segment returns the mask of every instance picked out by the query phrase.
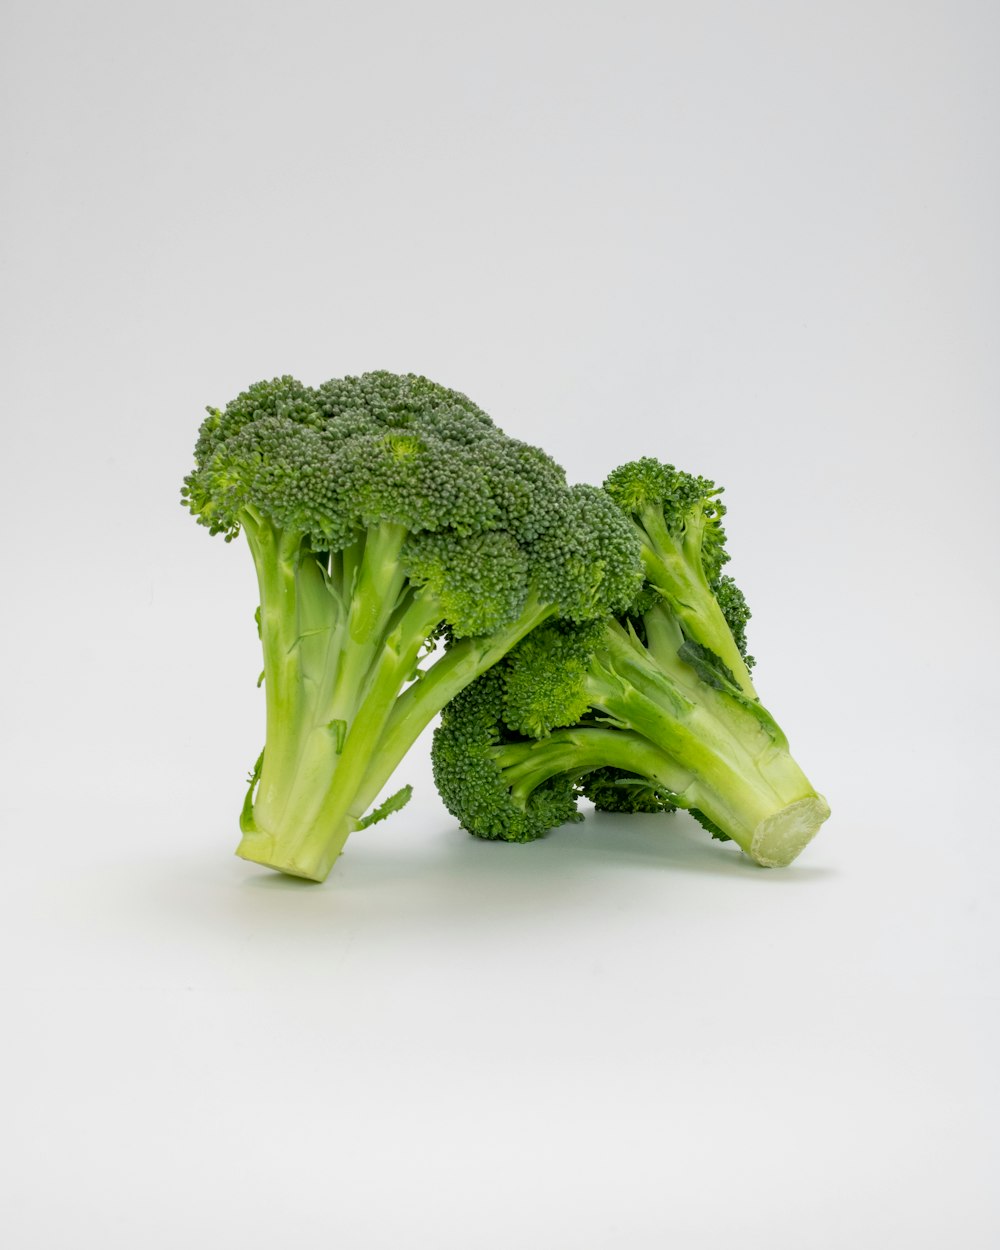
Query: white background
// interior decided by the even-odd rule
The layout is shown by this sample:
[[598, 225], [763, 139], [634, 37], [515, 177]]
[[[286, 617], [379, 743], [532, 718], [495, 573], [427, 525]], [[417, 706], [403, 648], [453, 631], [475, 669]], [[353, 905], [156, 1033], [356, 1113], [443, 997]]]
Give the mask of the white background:
[[[1000, 1241], [997, 1199], [997, 636], [1000, 12], [993, 3], [179, 3], [7, 2], [1, 27], [3, 424], [2, 763], [0, 1238], [13, 1249], [202, 1247], [655, 1248], [995, 1247]], [[203, 408], [281, 371], [311, 382], [372, 368], [420, 371], [472, 395], [511, 434], [546, 444], [576, 480], [597, 482], [620, 460], [651, 453], [727, 484], [733, 573], [747, 590], [759, 688], [835, 815], [792, 869], [763, 872], [685, 818], [592, 818], [529, 847], [482, 845], [459, 832], [432, 792], [423, 741], [398, 778], [418, 783], [409, 809], [354, 839], [323, 888], [278, 878], [232, 857], [244, 778], [264, 731], [250, 558], [198, 528], [176, 503]]]

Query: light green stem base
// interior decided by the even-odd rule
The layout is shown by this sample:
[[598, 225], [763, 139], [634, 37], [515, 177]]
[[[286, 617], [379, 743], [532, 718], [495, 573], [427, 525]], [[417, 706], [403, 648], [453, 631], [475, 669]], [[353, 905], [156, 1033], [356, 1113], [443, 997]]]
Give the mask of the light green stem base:
[[320, 883], [326, 879], [342, 848], [327, 842], [318, 851], [308, 846], [290, 846], [287, 840], [258, 830], [244, 833], [235, 854], [246, 860], [295, 877]]
[[763, 867], [783, 867], [789, 865], [813, 838], [830, 814], [830, 807], [820, 794], [797, 801], [761, 821], [754, 831], [747, 854]]

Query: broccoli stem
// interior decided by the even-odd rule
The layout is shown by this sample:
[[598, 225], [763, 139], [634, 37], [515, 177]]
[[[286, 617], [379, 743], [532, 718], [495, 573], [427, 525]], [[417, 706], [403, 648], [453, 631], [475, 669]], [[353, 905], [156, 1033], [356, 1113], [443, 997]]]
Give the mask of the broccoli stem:
[[648, 776], [654, 775], [672, 791], [683, 789], [692, 777], [676, 766], [669, 756], [638, 734], [623, 730], [579, 726], [555, 731], [545, 738], [530, 743], [518, 742], [498, 745], [492, 749], [494, 759], [510, 785], [512, 798], [524, 807], [536, 787], [559, 775], [577, 779], [598, 768], [610, 766]]
[[[790, 863], [830, 814], [824, 798], [818, 795], [790, 753], [785, 739], [768, 715], [744, 696], [703, 683], [676, 654], [665, 654], [663, 664], [616, 623], [609, 623], [591, 665], [587, 685], [592, 707], [643, 738], [672, 761], [669, 772], [656, 764], [644, 768], [635, 754], [633, 762], [603, 761], [652, 778], [676, 793], [676, 805], [700, 811], [733, 838], [744, 851], [762, 865], [777, 866]], [[684, 785], [678, 788], [677, 773], [689, 775]]]
[[554, 607], [531, 594], [515, 621], [483, 638], [462, 638], [424, 672], [416, 673], [420, 653], [444, 615], [440, 602], [426, 589], [414, 590], [400, 570], [400, 552], [407, 533], [400, 526], [379, 525], [324, 565], [297, 539], [250, 515], [243, 524], [258, 573], [268, 733], [255, 793], [241, 820], [242, 838], [236, 854], [292, 875], [324, 881], [350, 834], [364, 824], [365, 814], [419, 734], [452, 697], [501, 658], [534, 627], [553, 614]]
[[244, 520], [243, 528], [248, 540], [257, 573], [261, 604], [259, 622], [263, 653], [266, 700], [266, 740], [271, 746], [268, 762], [269, 774], [269, 791], [273, 784], [270, 779], [288, 768], [296, 753], [299, 725], [297, 716], [289, 714], [296, 704], [298, 686], [301, 679], [301, 657], [297, 648], [299, 587], [297, 574], [300, 540], [298, 536], [285, 535], [257, 516], [248, 515]]
[[415, 667], [419, 651], [440, 618], [440, 605], [414, 595], [400, 569], [399, 553], [407, 533], [401, 526], [377, 525], [325, 567], [296, 539], [252, 518], [245, 528], [258, 573], [267, 714], [267, 737], [255, 800], [243, 820], [238, 855], [294, 875], [322, 881], [365, 812], [356, 792], [400, 690]]
[[555, 608], [531, 593], [516, 620], [483, 638], [467, 637], [455, 643], [411, 684], [397, 699], [385, 727], [378, 754], [372, 757], [358, 794], [358, 802], [363, 810], [373, 802], [414, 741], [453, 697], [501, 659], [528, 633], [554, 614]]

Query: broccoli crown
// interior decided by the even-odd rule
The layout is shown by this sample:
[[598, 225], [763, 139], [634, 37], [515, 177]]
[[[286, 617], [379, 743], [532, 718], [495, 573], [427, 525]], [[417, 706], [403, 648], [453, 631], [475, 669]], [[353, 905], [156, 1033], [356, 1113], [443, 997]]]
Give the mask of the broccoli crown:
[[301, 531], [316, 549], [339, 550], [352, 542], [358, 530], [380, 522], [397, 522], [410, 531], [453, 529], [458, 535], [505, 527], [519, 536], [533, 533], [536, 512], [544, 510], [546, 495], [566, 488], [561, 469], [542, 452], [507, 438], [480, 409], [464, 396], [417, 376], [376, 373], [330, 381], [313, 390], [288, 377], [257, 383], [220, 411], [210, 409], [195, 448], [196, 469], [185, 482], [191, 510], [214, 531], [235, 535], [248, 506], [281, 528]]
[[352, 545], [368, 527], [397, 524], [409, 535], [401, 560], [411, 580], [440, 596], [455, 636], [489, 632], [518, 617], [531, 588], [567, 618], [583, 620], [625, 606], [640, 582], [637, 544], [620, 512], [603, 492], [589, 487], [567, 487], [563, 470], [540, 449], [506, 436], [484, 412], [463, 395], [418, 376], [379, 372], [329, 381], [312, 390], [288, 376], [253, 385], [222, 410], [210, 409], [197, 440], [194, 471], [184, 480], [183, 500], [201, 523], [230, 540], [250, 518], [261, 517], [283, 531], [298, 532], [315, 551], [336, 552]]
[[721, 523], [727, 508], [717, 499], [723, 489], [707, 478], [690, 474], [648, 456], [620, 466], [609, 475], [603, 487], [623, 512], [632, 517], [642, 526], [648, 516], [661, 513], [668, 533], [675, 539], [681, 539], [692, 530], [699, 538], [702, 565], [708, 582], [712, 584], [718, 580], [722, 567], [730, 558], [725, 549], [726, 535]]
[[494, 667], [462, 691], [445, 708], [434, 739], [433, 764], [435, 782], [444, 804], [466, 829], [483, 838], [513, 842], [533, 841], [560, 824], [581, 819], [576, 807], [574, 779], [559, 774], [532, 788], [525, 798], [519, 797], [502, 771], [500, 760], [504, 742], [514, 738], [503, 731], [503, 675]]

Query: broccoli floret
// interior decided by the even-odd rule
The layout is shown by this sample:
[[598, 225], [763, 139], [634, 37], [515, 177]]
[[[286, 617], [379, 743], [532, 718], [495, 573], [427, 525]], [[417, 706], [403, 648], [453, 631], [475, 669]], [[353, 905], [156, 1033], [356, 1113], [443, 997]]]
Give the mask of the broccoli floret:
[[433, 760], [435, 782], [447, 805], [452, 795], [461, 807], [463, 823], [483, 838], [522, 842], [534, 840], [561, 823], [582, 819], [577, 810], [573, 777], [558, 773], [550, 778], [537, 769], [526, 778], [530, 785], [521, 786], [515, 771], [504, 772], [505, 749], [518, 740], [502, 723], [503, 687], [501, 672], [495, 667], [471, 684], [447, 705], [441, 726], [436, 730]]
[[[323, 881], [351, 832], [390, 814], [409, 798], [408, 786], [370, 810], [412, 742], [446, 703], [550, 616], [581, 623], [631, 602], [641, 582], [637, 540], [607, 494], [589, 486], [568, 487], [562, 470], [543, 451], [508, 437], [468, 398], [424, 378], [383, 372], [338, 379], [312, 389], [288, 377], [257, 383], [221, 410], [211, 408], [198, 436], [194, 471], [184, 480], [183, 499], [199, 522], [228, 541], [244, 533], [256, 566], [267, 717], [265, 746], [244, 805], [239, 855], [291, 874]], [[443, 654], [431, 654], [439, 638], [448, 640]]]
[[539, 837], [551, 792], [563, 796], [558, 824], [572, 818], [566, 790], [585, 795], [606, 811], [688, 810], [716, 839], [732, 839], [761, 865], [789, 864], [817, 831], [830, 811], [790, 754], [784, 733], [760, 702], [750, 680], [744, 629], [749, 613], [737, 585], [719, 572], [728, 559], [716, 485], [647, 458], [622, 467], [610, 476], [605, 488], [628, 518], [641, 545], [646, 583], [623, 611], [580, 624], [553, 619], [535, 628], [490, 675], [490, 700], [482, 701], [477, 683], [444, 713], [433, 751], [442, 799], [464, 826], [477, 835], [503, 838], [523, 819]]
[[690, 474], [648, 457], [617, 467], [604, 482], [605, 489], [631, 521], [642, 546], [647, 585], [661, 595], [687, 636], [709, 648], [724, 661], [743, 690], [753, 692], [745, 650], [745, 626], [750, 614], [740, 589], [720, 571], [729, 560], [722, 520], [727, 511], [719, 498], [723, 489], [707, 478]]
[[597, 811], [634, 814], [650, 814], [677, 810], [672, 794], [656, 782], [629, 772], [609, 767], [602, 767], [586, 774], [580, 781], [580, 793], [591, 801]]

